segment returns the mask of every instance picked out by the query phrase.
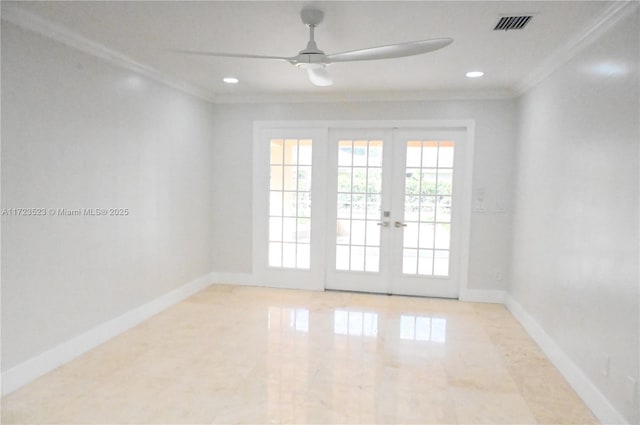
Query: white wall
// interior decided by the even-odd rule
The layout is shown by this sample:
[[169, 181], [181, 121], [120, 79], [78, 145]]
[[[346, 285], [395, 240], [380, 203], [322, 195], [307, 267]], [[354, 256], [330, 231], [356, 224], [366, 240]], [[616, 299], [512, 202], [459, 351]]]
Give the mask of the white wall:
[[138, 75], [29, 32], [2, 21], [2, 207], [83, 208], [128, 208], [131, 215], [124, 217], [20, 217], [2, 216], [2, 372], [101, 323], [113, 318], [211, 271], [211, 228], [210, 154], [212, 139], [212, 106]]
[[[506, 274], [509, 258], [510, 212], [515, 132], [515, 100], [455, 100], [451, 101], [403, 102], [306, 103], [294, 104], [221, 104], [215, 106], [216, 136], [213, 153], [214, 199], [225, 200], [214, 205], [214, 238], [213, 259], [215, 272], [250, 273], [252, 265], [251, 245], [252, 183], [253, 120], [385, 120], [474, 119], [476, 126], [474, 173], [474, 188], [485, 190], [484, 202], [474, 206], [486, 208], [486, 212], [472, 213], [470, 249], [470, 264], [469, 287], [473, 289], [505, 289], [506, 280], [496, 280], [497, 273]], [[505, 208], [505, 212], [494, 212], [498, 204]]]
[[[639, 144], [640, 136], [639, 73], [639, 17], [637, 11], [610, 30], [519, 100], [519, 145], [517, 154], [511, 295], [538, 323], [566, 354], [631, 423], [639, 423], [638, 406], [628, 401], [631, 393], [628, 375], [638, 381], [639, 345], [639, 239], [638, 230], [639, 208]], [[611, 357], [609, 377], [604, 376], [605, 356]]]

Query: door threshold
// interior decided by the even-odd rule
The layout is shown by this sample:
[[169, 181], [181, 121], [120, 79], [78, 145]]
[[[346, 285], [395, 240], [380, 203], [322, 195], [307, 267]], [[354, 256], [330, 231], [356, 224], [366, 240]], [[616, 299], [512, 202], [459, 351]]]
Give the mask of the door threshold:
[[345, 293], [360, 294], [369, 295], [388, 296], [401, 297], [418, 298], [431, 299], [444, 300], [459, 301], [459, 297], [454, 298], [433, 296], [411, 295], [402, 294], [384, 293], [377, 292], [359, 291], [348, 290], [336, 289], [329, 289], [325, 288], [324, 291], [327, 292]]

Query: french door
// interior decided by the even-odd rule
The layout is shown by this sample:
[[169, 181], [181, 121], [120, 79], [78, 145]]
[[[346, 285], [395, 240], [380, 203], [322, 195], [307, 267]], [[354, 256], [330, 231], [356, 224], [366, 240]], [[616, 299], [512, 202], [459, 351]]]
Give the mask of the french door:
[[319, 290], [327, 289], [457, 298], [460, 286], [465, 287], [469, 229], [472, 138], [472, 124], [461, 121], [440, 126], [407, 124], [406, 128], [378, 122], [349, 123], [350, 128], [340, 128], [340, 123], [325, 122], [256, 124], [254, 137], [253, 202], [253, 271], [250, 284]]
[[324, 288], [324, 252], [326, 217], [325, 187], [326, 147], [326, 130], [311, 127], [295, 128], [260, 128], [254, 140], [254, 168], [253, 184], [254, 188], [253, 239], [253, 263], [255, 284], [278, 287], [320, 290]]
[[329, 132], [329, 145], [327, 190], [328, 198], [325, 288], [369, 292], [446, 297], [454, 298], [458, 296], [460, 267], [461, 211], [458, 211], [463, 182], [458, 162], [462, 162], [464, 153], [463, 147], [466, 134], [463, 130], [335, 129]]

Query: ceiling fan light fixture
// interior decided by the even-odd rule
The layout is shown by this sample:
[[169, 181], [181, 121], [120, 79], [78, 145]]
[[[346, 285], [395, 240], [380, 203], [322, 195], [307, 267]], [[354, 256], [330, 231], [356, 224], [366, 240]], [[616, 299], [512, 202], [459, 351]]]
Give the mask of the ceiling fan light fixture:
[[333, 83], [332, 79], [325, 66], [321, 67], [308, 67], [306, 68], [309, 80], [315, 85], [321, 87], [331, 86]]
[[465, 74], [467, 78], [478, 78], [483, 76], [484, 74], [484, 72], [480, 71], [470, 71]]
[[223, 77], [223, 82], [229, 84], [236, 84], [240, 81], [236, 78], [234, 77], [225, 77], [224, 79]]

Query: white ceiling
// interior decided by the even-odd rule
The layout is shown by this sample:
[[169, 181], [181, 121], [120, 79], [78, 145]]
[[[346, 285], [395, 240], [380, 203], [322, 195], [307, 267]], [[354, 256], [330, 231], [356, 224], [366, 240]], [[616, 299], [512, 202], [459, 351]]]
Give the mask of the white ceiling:
[[[514, 91], [558, 49], [593, 26], [611, 3], [599, 1], [475, 1], [469, 2], [439, 1], [338, 1], [316, 2], [272, 1], [247, 2], [243, 1], [149, 2], [127, 1], [93, 2], [47, 2], [12, 2], [9, 7], [21, 9], [121, 53], [140, 63], [205, 90], [213, 96], [336, 95], [365, 93], [466, 92], [504, 93]], [[307, 80], [306, 73], [285, 62], [244, 59], [183, 56], [166, 51], [173, 48], [285, 56], [293, 56], [306, 45], [309, 30], [300, 22], [299, 11], [311, 3], [325, 12], [324, 22], [316, 29], [316, 40], [322, 51], [332, 53], [374, 46], [429, 38], [450, 37], [456, 39], [452, 45], [442, 50], [414, 57], [378, 61], [334, 64], [329, 67], [335, 83], [330, 87], [315, 87]], [[534, 18], [523, 31], [492, 31], [501, 14], [533, 14]], [[467, 79], [464, 74], [470, 70], [483, 70], [486, 76], [479, 79]], [[233, 86], [221, 82], [226, 75], [240, 78], [240, 84]]]

